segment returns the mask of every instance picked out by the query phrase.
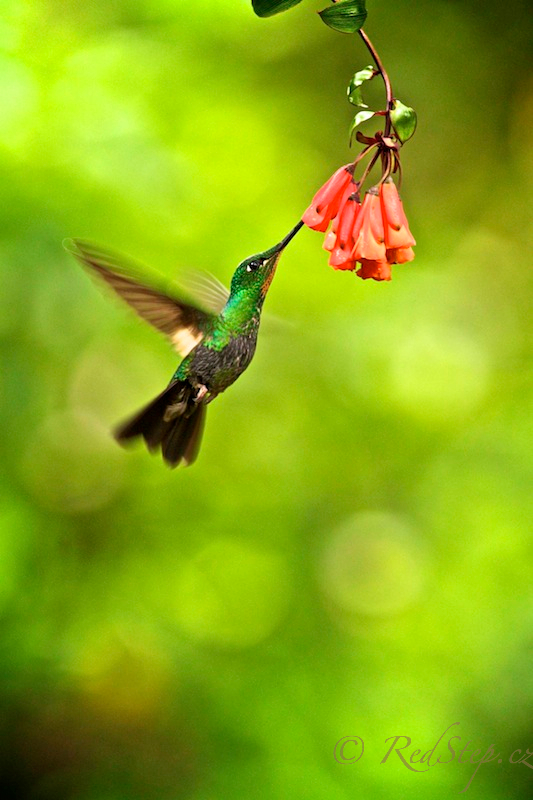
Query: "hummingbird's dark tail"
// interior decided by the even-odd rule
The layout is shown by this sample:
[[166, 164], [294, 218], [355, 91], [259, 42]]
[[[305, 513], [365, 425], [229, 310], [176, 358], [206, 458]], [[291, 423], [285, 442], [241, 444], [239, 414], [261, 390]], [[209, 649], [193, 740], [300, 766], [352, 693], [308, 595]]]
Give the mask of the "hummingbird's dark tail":
[[183, 461], [185, 465], [191, 464], [197, 456], [201, 440], [205, 415], [205, 407], [203, 403], [194, 403], [194, 389], [188, 382], [175, 380], [149, 404], [115, 431], [115, 437], [120, 444], [125, 444], [130, 440], [141, 436], [152, 453], [160, 446], [164, 460], [173, 468]]

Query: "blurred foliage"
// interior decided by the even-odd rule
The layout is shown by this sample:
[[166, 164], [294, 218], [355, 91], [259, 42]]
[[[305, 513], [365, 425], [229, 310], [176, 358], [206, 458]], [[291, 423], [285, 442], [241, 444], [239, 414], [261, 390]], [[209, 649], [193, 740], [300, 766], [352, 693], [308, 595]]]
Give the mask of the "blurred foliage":
[[[247, 0], [93, 0], [3, 0], [0, 24], [0, 271], [0, 339], [3, 364], [0, 515], [1, 699], [1, 784], [3, 798], [99, 800], [250, 798], [447, 798], [465, 786], [474, 768], [456, 761], [418, 776], [393, 759], [382, 765], [386, 737], [405, 734], [426, 751], [450, 723], [460, 722], [459, 735], [484, 751], [492, 743], [505, 754], [504, 763], [483, 766], [469, 788], [469, 798], [530, 797], [531, 772], [507, 763], [507, 754], [532, 745], [532, 512], [531, 257], [532, 232], [533, 13], [527, 0], [509, 0], [504, 13], [494, 0], [372, 1], [366, 26], [392, 76], [395, 92], [420, 114], [417, 136], [405, 149], [403, 198], [418, 244], [416, 261], [396, 269], [392, 284], [374, 284], [327, 268], [320, 235], [304, 229], [285, 253], [269, 295], [256, 360], [235, 386], [210, 406], [203, 449], [193, 469], [172, 472], [142, 449], [123, 453], [110, 438], [109, 428], [165, 387], [177, 361], [162, 339], [123, 308], [100, 295], [60, 245], [65, 236], [83, 236], [124, 251], [173, 277], [182, 266], [208, 269], [226, 282], [240, 259], [277, 242], [297, 220], [318, 186], [349, 156], [345, 83], [369, 60], [358, 38], [338, 35], [319, 22], [308, 2], [269, 20], [258, 19]], [[350, 733], [365, 738], [365, 757], [354, 766], [334, 762], [334, 743]]]

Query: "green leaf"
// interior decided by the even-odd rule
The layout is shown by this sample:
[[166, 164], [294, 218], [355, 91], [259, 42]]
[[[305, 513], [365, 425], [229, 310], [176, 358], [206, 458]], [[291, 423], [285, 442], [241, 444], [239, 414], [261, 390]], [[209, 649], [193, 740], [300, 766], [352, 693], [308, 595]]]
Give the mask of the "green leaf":
[[369, 66], [355, 73], [348, 86], [347, 91], [349, 101], [354, 105], [366, 108], [369, 107], [363, 103], [361, 86], [365, 81], [370, 80], [375, 76], [376, 72], [373, 66]]
[[301, 0], [252, 0], [253, 11], [260, 17], [268, 17], [287, 10], [301, 2]]
[[321, 19], [330, 27], [340, 32], [347, 33], [355, 33], [362, 27], [366, 19], [367, 14], [365, 0], [340, 0], [337, 3], [319, 12]]
[[416, 129], [417, 123], [417, 116], [415, 110], [405, 105], [398, 100], [395, 100], [390, 116], [394, 128], [398, 137], [402, 143], [412, 137]]
[[353, 135], [357, 127], [364, 122], [368, 120], [375, 115], [375, 112], [369, 109], [367, 109], [358, 112], [355, 116], [349, 131], [350, 145], [353, 139]]
[[352, 90], [348, 92], [348, 99], [353, 105], [361, 107], [368, 108], [368, 106], [363, 102], [362, 91], [361, 86], [356, 86]]

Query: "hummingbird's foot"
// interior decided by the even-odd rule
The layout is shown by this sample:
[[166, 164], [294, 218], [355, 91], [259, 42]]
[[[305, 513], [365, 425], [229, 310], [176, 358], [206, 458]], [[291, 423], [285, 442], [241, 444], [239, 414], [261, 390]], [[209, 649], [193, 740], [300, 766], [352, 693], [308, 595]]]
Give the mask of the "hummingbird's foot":
[[194, 403], [197, 404], [203, 401], [204, 397], [206, 396], [208, 392], [208, 388], [204, 385], [199, 385], [197, 393], [194, 399]]

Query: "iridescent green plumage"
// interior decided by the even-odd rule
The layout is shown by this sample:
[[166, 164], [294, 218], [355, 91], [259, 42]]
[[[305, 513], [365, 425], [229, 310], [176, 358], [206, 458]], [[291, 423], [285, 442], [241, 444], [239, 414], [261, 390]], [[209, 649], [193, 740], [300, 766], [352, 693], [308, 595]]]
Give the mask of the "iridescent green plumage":
[[233, 276], [229, 295], [210, 312], [184, 301], [165, 287], [160, 279], [146, 277], [146, 271], [122, 257], [81, 240], [68, 240], [65, 246], [82, 264], [106, 283], [142, 317], [168, 336], [183, 358], [166, 389], [147, 406], [114, 433], [118, 441], [124, 443], [141, 436], [151, 451], [161, 448], [164, 460], [171, 466], [192, 463], [197, 456], [203, 425], [206, 405], [235, 381], [248, 366], [254, 355], [263, 303], [283, 249], [301, 226], [300, 222], [281, 243], [266, 251], [246, 259], [239, 264]]

